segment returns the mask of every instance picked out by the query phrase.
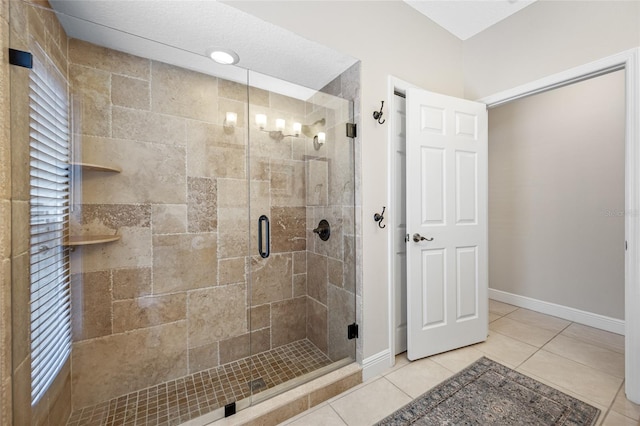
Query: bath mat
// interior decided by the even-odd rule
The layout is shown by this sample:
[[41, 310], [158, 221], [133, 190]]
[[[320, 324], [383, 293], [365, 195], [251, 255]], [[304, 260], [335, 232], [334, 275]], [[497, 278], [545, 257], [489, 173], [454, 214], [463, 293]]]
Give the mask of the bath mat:
[[422, 395], [381, 421], [376, 425], [590, 425], [595, 424], [601, 410], [526, 376], [487, 358], [483, 357], [468, 367]]

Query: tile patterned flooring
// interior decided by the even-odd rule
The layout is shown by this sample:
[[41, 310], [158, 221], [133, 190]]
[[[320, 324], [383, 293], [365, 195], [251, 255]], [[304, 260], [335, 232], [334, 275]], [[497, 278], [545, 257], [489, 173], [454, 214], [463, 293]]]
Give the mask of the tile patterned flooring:
[[302, 340], [237, 361], [122, 396], [100, 404], [75, 411], [68, 421], [67, 426], [164, 425], [176, 425], [213, 411], [233, 401], [239, 401], [250, 396], [252, 387], [255, 394], [325, 366], [331, 363], [327, 356], [307, 340]]
[[490, 305], [490, 334], [486, 342], [409, 363], [404, 353], [396, 357], [396, 365], [383, 375], [369, 380], [283, 423], [292, 426], [334, 425], [363, 426], [375, 423], [481, 357], [485, 356], [599, 408], [601, 413], [596, 425], [609, 426], [640, 426], [640, 406], [629, 402], [624, 395], [624, 337], [568, 321], [491, 300]]

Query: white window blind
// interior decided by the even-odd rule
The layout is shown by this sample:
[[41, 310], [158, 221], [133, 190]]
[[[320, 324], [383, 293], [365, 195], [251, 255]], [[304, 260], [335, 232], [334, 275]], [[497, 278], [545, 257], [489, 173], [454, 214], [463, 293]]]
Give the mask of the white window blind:
[[30, 73], [29, 103], [30, 107], [30, 283], [31, 352], [31, 394], [32, 404], [37, 403], [51, 384], [68, 358], [71, 349], [70, 288], [68, 251], [64, 248], [64, 239], [68, 227], [69, 205], [69, 162], [70, 158], [69, 105], [66, 80], [37, 45], [33, 43], [33, 68]]

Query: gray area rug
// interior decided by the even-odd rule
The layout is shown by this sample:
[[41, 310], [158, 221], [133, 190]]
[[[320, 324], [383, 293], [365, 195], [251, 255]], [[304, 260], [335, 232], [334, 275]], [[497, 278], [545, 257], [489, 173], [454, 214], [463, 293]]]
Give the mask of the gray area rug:
[[468, 367], [427, 392], [381, 421], [376, 425], [594, 425], [601, 411], [596, 408], [489, 359], [483, 357]]

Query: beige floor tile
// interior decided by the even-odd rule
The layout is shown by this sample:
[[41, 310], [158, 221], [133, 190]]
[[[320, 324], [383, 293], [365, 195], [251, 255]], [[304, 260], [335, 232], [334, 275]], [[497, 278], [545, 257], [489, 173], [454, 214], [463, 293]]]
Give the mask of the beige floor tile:
[[624, 385], [619, 391], [613, 404], [612, 409], [618, 413], [630, 418], [640, 421], [640, 405], [636, 404], [628, 400], [625, 395]]
[[388, 375], [397, 370], [404, 367], [405, 366], [410, 363], [410, 362], [407, 357], [406, 352], [404, 352], [395, 356], [395, 365], [385, 372], [383, 374], [384, 376]]
[[503, 361], [511, 366], [518, 366], [538, 350], [536, 347], [496, 332], [491, 331], [486, 342], [475, 345], [474, 348], [490, 356], [497, 361]]
[[283, 423], [284, 425], [297, 426], [345, 426], [346, 424], [329, 404], [324, 404], [318, 408], [310, 410], [294, 418], [287, 422]]
[[559, 332], [571, 324], [572, 322], [526, 309], [521, 308], [512, 312], [505, 317], [531, 325], [557, 332]]
[[492, 312], [489, 312], [489, 323], [490, 323], [497, 320], [497, 319], [502, 318], [502, 316]]
[[517, 369], [525, 374], [529, 372], [550, 382], [559, 385], [601, 405], [608, 407], [613, 401], [623, 380], [603, 372], [544, 350], [540, 350]]
[[455, 373], [460, 371], [485, 355], [473, 346], [466, 347], [432, 356], [428, 358]]
[[361, 383], [358, 385], [351, 388], [340, 394], [328, 399], [325, 403], [331, 403], [336, 401], [346, 396], [351, 393], [355, 392], [367, 386], [375, 381], [380, 379], [384, 376], [380, 375], [379, 375], [373, 377], [366, 381]]
[[602, 425], [605, 426], [638, 426], [638, 421], [627, 417], [620, 414], [614, 411], [609, 411]]
[[541, 347], [552, 339], [557, 333], [557, 332], [513, 320], [507, 317], [503, 317], [495, 321], [490, 324], [490, 330], [537, 347]]
[[410, 402], [411, 398], [386, 379], [380, 378], [357, 390], [349, 394], [342, 398], [336, 400], [330, 404], [347, 425], [351, 426], [370, 425], [380, 420]]
[[450, 377], [454, 373], [440, 365], [428, 359], [423, 359], [413, 362], [384, 377], [413, 398], [418, 397], [428, 390]]
[[494, 300], [490, 299], [489, 302], [489, 312], [502, 316], [506, 315], [511, 312], [515, 311], [518, 307], [508, 304]]
[[561, 334], [556, 337], [544, 346], [544, 350], [554, 353], [594, 368], [619, 378], [624, 378], [625, 366], [624, 355], [586, 342], [565, 336]]
[[619, 353], [624, 353], [625, 345], [625, 340], [624, 335], [609, 332], [580, 324], [574, 323], [561, 332], [564, 335], [590, 343]]

